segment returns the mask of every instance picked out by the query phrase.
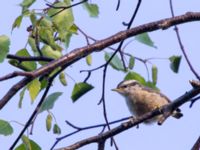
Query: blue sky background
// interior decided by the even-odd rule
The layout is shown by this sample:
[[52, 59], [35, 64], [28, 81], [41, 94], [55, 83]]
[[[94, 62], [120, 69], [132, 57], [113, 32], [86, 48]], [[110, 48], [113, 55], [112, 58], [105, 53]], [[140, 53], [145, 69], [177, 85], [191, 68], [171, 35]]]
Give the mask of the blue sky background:
[[[158, 150], [160, 149], [167, 150], [171, 149], [182, 150], [187, 150], [191, 148], [200, 134], [200, 130], [199, 126], [200, 122], [200, 103], [196, 102], [192, 109], [189, 108], [189, 103], [183, 105], [181, 108], [184, 115], [180, 120], [169, 118], [162, 126], [152, 125], [151, 126], [141, 125], [139, 129], [133, 128], [118, 135], [115, 138], [120, 149], [128, 150], [135, 149], [143, 150], [150, 149]], [[95, 86], [95, 89], [82, 97], [78, 102], [72, 103], [70, 97], [74, 82], [72, 79], [68, 78], [68, 87], [63, 87], [57, 79], [49, 93], [60, 91], [64, 92], [56, 104], [52, 111], [55, 116], [58, 123], [62, 129], [62, 136], [73, 130], [63, 122], [67, 120], [81, 127], [97, 124], [104, 122], [102, 110], [102, 105], [97, 105], [101, 95], [102, 70], [94, 71], [88, 82]], [[136, 1], [127, 0], [122, 2], [118, 12], [115, 11], [117, 1], [91, 1], [98, 4], [101, 12], [97, 19], [89, 17], [87, 12], [80, 5], [74, 9], [75, 23], [89, 35], [97, 39], [102, 39], [125, 29], [120, 22], [129, 20], [136, 5]], [[169, 69], [169, 60], [155, 60], [151, 62], [158, 66], [159, 71], [158, 78], [158, 87], [172, 100], [183, 94], [192, 88], [188, 82], [188, 80], [195, 79], [183, 57], [181, 64], [179, 74], [175, 74]], [[164, 31], [160, 30], [149, 34], [157, 47], [157, 49], [150, 48], [135, 41], [126, 47], [126, 51], [138, 57], [145, 58], [154, 57], [167, 58], [173, 55], [182, 55], [173, 28]], [[21, 13], [21, 8], [17, 5], [22, 1], [16, 0], [1, 1], [0, 10], [0, 35], [4, 34], [8, 35], [11, 39], [10, 53], [14, 54], [18, 50], [24, 47], [26, 43], [28, 33], [26, 32], [26, 28], [29, 24], [28, 19], [24, 19], [20, 29], [15, 29], [11, 35], [11, 26], [15, 18]], [[23, 103], [23, 109], [18, 109], [17, 105], [19, 98], [19, 92], [6, 106], [0, 113], [0, 119], [10, 121], [15, 130], [13, 135], [8, 137], [0, 136], [1, 149], [8, 149], [11, 144], [15, 139], [23, 127], [13, 122], [16, 121], [24, 124], [34, 109], [41, 95], [39, 95], [35, 103], [31, 105], [28, 93], [26, 93]], [[123, 98], [116, 93], [111, 91], [123, 78], [125, 74], [109, 68], [107, 73], [106, 92], [106, 101], [108, 116], [110, 121], [125, 117], [130, 115]], [[193, 22], [185, 24], [179, 26], [180, 33], [187, 53], [195, 69], [200, 73], [199, 64], [199, 48], [200, 22]], [[162, 1], [142, 1], [141, 7], [133, 25], [135, 26], [164, 18], [170, 17], [169, 3], [168, 0]], [[56, 136], [46, 131], [45, 126], [45, 118], [48, 113], [44, 112], [36, 118], [33, 135], [29, 137], [34, 140], [44, 149], [49, 149], [55, 141]], [[91, 67], [87, 66], [84, 59], [74, 64], [65, 71], [70, 76], [77, 82], [83, 81], [86, 76], [84, 73], [80, 74], [79, 70], [94, 68], [104, 63], [104, 57], [103, 53], [92, 53], [93, 63]], [[174, 1], [175, 15], [183, 14], [189, 11], [199, 11], [200, 1], [196, 0], [190, 1]], [[66, 146], [87, 137], [98, 134], [100, 130], [89, 130], [73, 136], [59, 143], [57, 147]], [[67, 51], [73, 50], [75, 48], [83, 46], [87, 43], [82, 35], [80, 36], [74, 36]], [[13, 83], [16, 83], [19, 78], [0, 82], [1, 97], [6, 93]], [[4, 75], [16, 69], [7, 65], [7, 60], [1, 66], [0, 76]], [[147, 78], [146, 71], [144, 65], [137, 61], [134, 70]], [[80, 149], [83, 150], [88, 150], [96, 148], [96, 144], [91, 144]], [[32, 7], [38, 9], [42, 8], [41, 3], [44, 1], [38, 2]], [[107, 149], [114, 149], [109, 146], [109, 141], [107, 141]], [[128, 41], [134, 38], [129, 38]]]

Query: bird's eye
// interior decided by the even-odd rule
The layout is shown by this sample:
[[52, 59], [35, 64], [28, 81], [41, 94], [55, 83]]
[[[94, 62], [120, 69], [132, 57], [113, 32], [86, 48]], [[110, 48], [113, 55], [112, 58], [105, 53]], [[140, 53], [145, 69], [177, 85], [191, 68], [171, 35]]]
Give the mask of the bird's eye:
[[127, 85], [123, 85], [122, 88], [127, 88], [128, 86]]

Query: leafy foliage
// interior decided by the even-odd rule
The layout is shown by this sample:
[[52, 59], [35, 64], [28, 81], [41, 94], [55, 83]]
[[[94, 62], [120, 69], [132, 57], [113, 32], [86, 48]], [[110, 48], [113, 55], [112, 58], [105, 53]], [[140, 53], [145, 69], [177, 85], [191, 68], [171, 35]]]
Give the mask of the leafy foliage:
[[79, 82], [81, 83], [76, 83], [73, 89], [71, 97], [74, 103], [76, 101], [82, 96], [94, 88], [93, 86], [87, 83]]
[[12, 127], [7, 121], [3, 120], [0, 119], [0, 134], [6, 136], [11, 135], [13, 132], [13, 128]]
[[41, 88], [41, 84], [39, 80], [37, 79], [34, 80], [27, 85], [29, 86], [27, 86], [31, 100], [32, 104], [39, 93]]
[[86, 57], [86, 62], [88, 66], [89, 64], [89, 67], [92, 63], [92, 55], [91, 54]]
[[132, 56], [130, 56], [129, 63], [129, 69], [133, 69], [133, 68], [135, 64], [135, 58]]
[[88, 12], [91, 18], [92, 17], [98, 17], [99, 13], [99, 9], [98, 5], [94, 4], [91, 4], [87, 2], [83, 4], [85, 5], [84, 6], [85, 8]]
[[[120, 71], [124, 71], [124, 68], [122, 62], [116, 54], [112, 59], [109, 64], [113, 67], [111, 68], [115, 68], [113, 69]], [[106, 51], [104, 57], [107, 62], [111, 57], [113, 54], [114, 53], [108, 53]]]
[[1, 35], [0, 38], [0, 63], [3, 62], [6, 57], [8, 52], [9, 52], [10, 41], [8, 37], [5, 35]]
[[144, 77], [143, 77], [139, 74], [135, 72], [127, 72], [129, 73], [125, 76], [124, 80], [136, 80], [140, 83], [144, 85], [145, 85], [146, 81], [145, 81]]
[[[37, 66], [36, 62], [31, 61], [29, 62], [19, 62], [18, 60], [12, 59], [8, 61], [10, 62], [9, 63], [12, 65], [25, 71], [32, 71], [36, 69], [37, 67]], [[28, 51], [27, 49], [23, 49], [19, 50], [16, 54], [16, 56], [29, 57], [31, 56]]]
[[66, 86], [67, 84], [67, 82], [64, 72], [61, 72], [59, 76], [59, 79], [63, 86]]
[[18, 29], [20, 27], [23, 17], [22, 15], [21, 15], [17, 17], [14, 22], [12, 26], [12, 30], [17, 27]]
[[59, 124], [54, 124], [53, 129], [53, 133], [56, 134], [61, 134], [61, 130], [59, 126], [57, 125]]
[[157, 82], [157, 77], [158, 71], [157, 67], [154, 65], [152, 67], [152, 81], [155, 86]]
[[46, 127], [47, 131], [51, 131], [50, 130], [52, 126], [52, 115], [48, 114], [46, 118]]
[[50, 94], [44, 101], [41, 107], [39, 112], [41, 113], [42, 112], [46, 110], [49, 110], [53, 108], [54, 104], [59, 97], [60, 96], [62, 95], [62, 92], [56, 92], [51, 94]]
[[154, 43], [149, 36], [148, 33], [144, 33], [137, 35], [135, 38], [136, 40], [148, 46], [155, 48], [157, 48], [154, 44]]
[[173, 72], [178, 73], [181, 60], [181, 56], [172, 56], [169, 58], [170, 62], [170, 67]]
[[41, 147], [34, 141], [28, 138], [27, 136], [23, 135], [22, 138], [22, 142], [24, 143], [20, 144], [17, 148], [14, 149], [17, 150], [41, 150]]

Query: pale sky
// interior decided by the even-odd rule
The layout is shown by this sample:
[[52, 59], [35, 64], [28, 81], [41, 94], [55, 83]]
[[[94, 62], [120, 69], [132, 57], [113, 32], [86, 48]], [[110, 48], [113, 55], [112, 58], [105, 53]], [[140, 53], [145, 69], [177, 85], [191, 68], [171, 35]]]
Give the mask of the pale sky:
[[[43, 149], [49, 149], [55, 141], [55, 138], [64, 135], [74, 130], [65, 124], [65, 119], [80, 127], [98, 124], [104, 122], [102, 109], [102, 105], [96, 105], [101, 97], [102, 70], [94, 71], [88, 82], [96, 88], [82, 97], [76, 103], [72, 103], [70, 96], [74, 83], [72, 79], [68, 78], [68, 87], [63, 87], [57, 79], [49, 94], [53, 92], [62, 91], [64, 93], [57, 102], [53, 110], [56, 119], [62, 130], [62, 134], [59, 136], [47, 132], [45, 126], [45, 118], [48, 113], [44, 112], [38, 116], [35, 123], [33, 133], [30, 138], [37, 142]], [[181, 108], [184, 115], [180, 120], [169, 118], [161, 127], [156, 124], [147, 126], [141, 124], [139, 129], [133, 128], [120, 134], [115, 137], [118, 147], [124, 150], [130, 150], [134, 149], [139, 150], [167, 150], [171, 149], [182, 150], [187, 150], [191, 148], [199, 136], [200, 132], [199, 124], [200, 104], [198, 101], [190, 110], [189, 103], [184, 104]], [[99, 18], [90, 18], [86, 11], [80, 5], [74, 9], [75, 23], [89, 35], [100, 40], [125, 29], [121, 22], [128, 21], [133, 13], [136, 3], [130, 0], [122, 1], [118, 12], [115, 11], [117, 0], [109, 2], [105, 1], [97, 1], [93, 0], [94, 3], [98, 3], [100, 10]], [[169, 61], [165, 60], [155, 60], [151, 62], [157, 66], [159, 71], [158, 78], [158, 86], [162, 92], [166, 94], [172, 100], [180, 96], [191, 89], [191, 87], [188, 81], [195, 78], [186, 63], [184, 58], [182, 58], [180, 70], [178, 74], [174, 74], [169, 67]], [[135, 41], [126, 47], [126, 51], [138, 57], [145, 58], [156, 57], [167, 58], [173, 55], [182, 55], [173, 28], [169, 28], [168, 30], [162, 31], [161, 30], [149, 33], [150, 36], [158, 48], [156, 49], [151, 48]], [[11, 39], [10, 53], [14, 54], [18, 50], [25, 46], [27, 38], [26, 28], [29, 24], [29, 19], [24, 19], [22, 23], [21, 29], [15, 29], [11, 36], [11, 27], [15, 18], [20, 15], [21, 10], [18, 4], [22, 1], [16, 0], [17, 1], [8, 0], [1, 2], [0, 9], [0, 20], [1, 24], [0, 31], [0, 35], [4, 34], [9, 36]], [[41, 96], [40, 94], [35, 103], [31, 105], [29, 96], [27, 91], [24, 100], [22, 109], [18, 109], [17, 106], [19, 99], [19, 93], [12, 99], [0, 113], [0, 118], [11, 122], [14, 129], [14, 134], [6, 137], [0, 135], [1, 149], [8, 149], [15, 139], [22, 128], [22, 126], [12, 121], [16, 121], [24, 124], [30, 116]], [[123, 97], [111, 91], [123, 78], [126, 74], [116, 71], [109, 67], [106, 80], [106, 101], [109, 121], [116, 120], [130, 115]], [[193, 22], [185, 24], [179, 26], [181, 36], [187, 53], [195, 69], [200, 73], [199, 64], [199, 40], [200, 30], [199, 32], [200, 22]], [[135, 26], [165, 18], [170, 17], [169, 1], [142, 1], [142, 5], [137, 16], [133, 26]], [[87, 67], [84, 59], [74, 64], [65, 71], [70, 76], [77, 82], [82, 82], [87, 75], [83, 73], [79, 73], [80, 70], [91, 69], [101, 65], [104, 61], [104, 57], [103, 52], [92, 54], [93, 60], [92, 66]], [[200, 1], [195, 0], [189, 1], [175, 1], [174, 6], [176, 16], [190, 11], [199, 11]], [[59, 143], [56, 148], [63, 147], [85, 138], [98, 134], [100, 130], [95, 129], [81, 132]], [[66, 52], [85, 45], [87, 41], [81, 36], [74, 36], [72, 40], [69, 48]], [[0, 83], [0, 98], [5, 94], [11, 85], [19, 79], [14, 79]], [[14, 67], [9, 67], [6, 60], [1, 66], [1, 76], [16, 70]], [[135, 71], [147, 78], [146, 71], [144, 65], [136, 61]], [[95, 143], [80, 149], [82, 150], [92, 150], [97, 147]], [[39, 1], [32, 7], [38, 9], [42, 8]], [[107, 140], [106, 149], [114, 149]], [[129, 38], [128, 41], [134, 38]]]

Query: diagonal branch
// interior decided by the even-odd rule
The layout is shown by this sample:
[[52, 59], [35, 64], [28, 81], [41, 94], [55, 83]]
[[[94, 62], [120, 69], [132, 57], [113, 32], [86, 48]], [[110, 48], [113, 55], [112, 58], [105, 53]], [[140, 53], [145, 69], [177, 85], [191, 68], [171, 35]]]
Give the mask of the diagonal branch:
[[104, 141], [109, 138], [114, 136], [126, 130], [130, 129], [130, 128], [139, 124], [158, 115], [162, 114], [162, 112], [166, 113], [167, 112], [171, 112], [182, 105], [183, 104], [189, 101], [190, 101], [190, 99], [194, 97], [200, 93], [200, 88], [195, 88], [187, 92], [183, 95], [181, 96], [171, 103], [155, 110], [151, 112], [145, 114], [133, 120], [128, 121], [110, 130], [99, 135], [93, 136], [79, 141], [69, 146], [62, 148], [56, 149], [59, 150], [74, 150], [89, 144], [94, 143], [99, 143], [100, 141]]
[[[67, 66], [68, 66], [74, 63], [84, 57], [94, 52], [98, 52], [106, 48], [123, 40], [142, 33], [154, 31], [160, 29], [165, 29], [171, 26], [193, 21], [197, 21], [200, 20], [200, 12], [195, 12], [197, 13], [191, 12], [186, 13], [186, 14], [178, 16], [171, 18], [164, 19], [157, 21], [145, 24], [132, 28], [131, 29], [119, 32], [105, 39], [96, 42], [88, 46], [83, 47], [79, 48], [73, 50], [69, 53], [56, 60], [49, 62], [47, 65], [43, 66], [32, 72], [33, 73], [33, 77], [25, 77], [11, 88], [1, 100], [0, 103], [0, 108], [1, 110], [4, 106], [11, 98], [13, 96], [22, 88], [26, 85], [29, 80], [29, 82], [32, 80], [53, 70], [58, 67]], [[5, 96], [8, 95], [10, 96]]]

